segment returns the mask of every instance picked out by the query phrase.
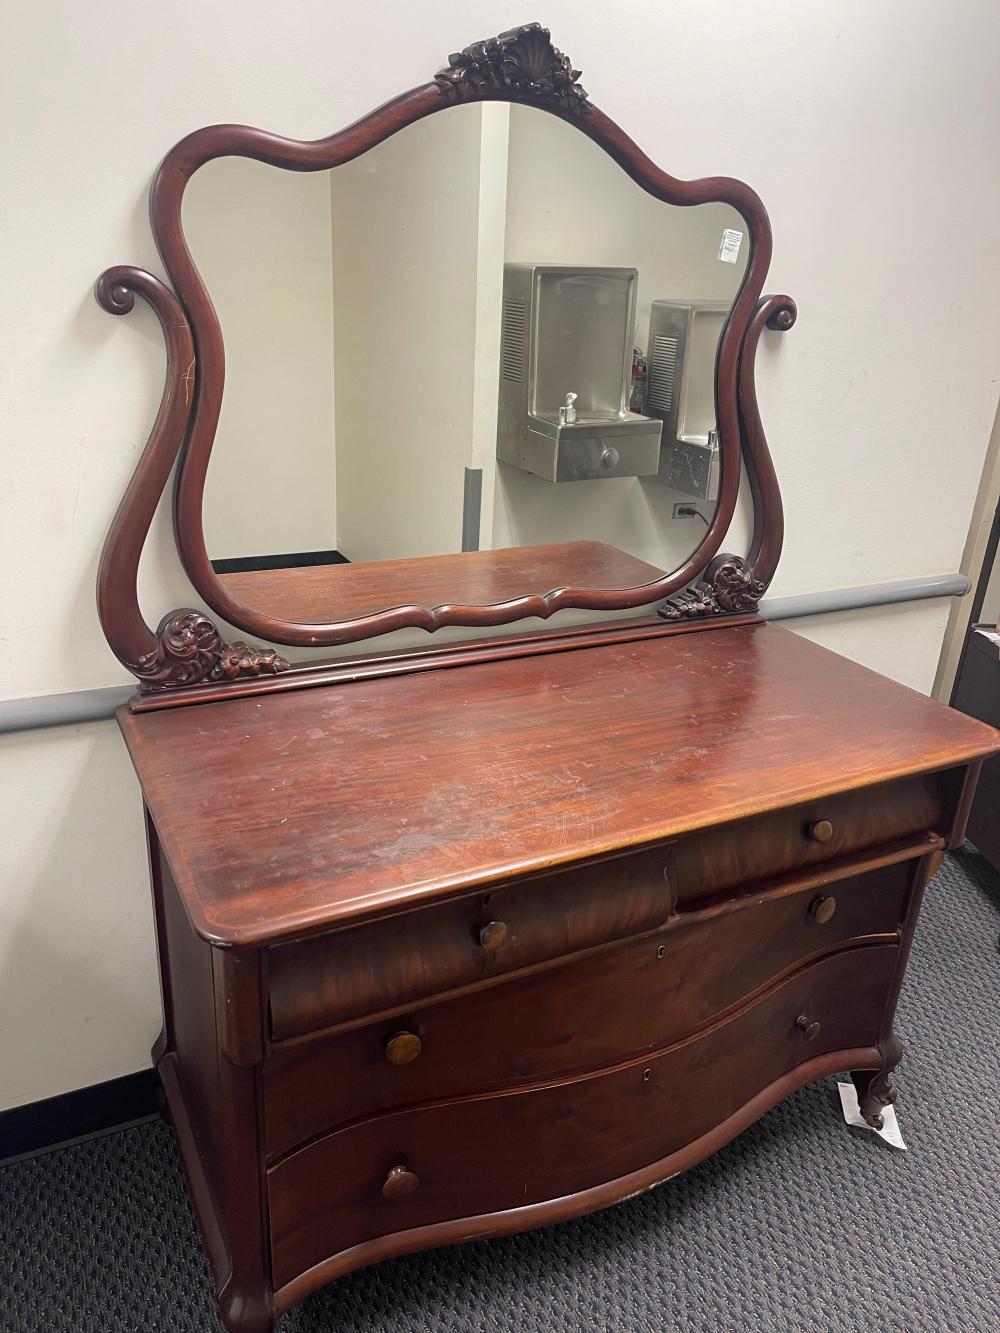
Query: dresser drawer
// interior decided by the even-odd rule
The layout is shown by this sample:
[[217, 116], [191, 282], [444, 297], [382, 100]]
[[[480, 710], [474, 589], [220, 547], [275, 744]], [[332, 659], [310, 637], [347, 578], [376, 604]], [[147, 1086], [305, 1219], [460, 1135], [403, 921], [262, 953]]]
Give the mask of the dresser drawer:
[[499, 886], [493, 890], [268, 950], [271, 1036], [279, 1041], [407, 1007], [425, 1000], [653, 929], [667, 921], [674, 904], [694, 905], [740, 887], [753, 891], [757, 884], [781, 874], [839, 860], [849, 853], [894, 842], [941, 825], [945, 810], [938, 776], [932, 775], [866, 788], [689, 835], [639, 851]]
[[950, 800], [945, 797], [942, 775], [933, 774], [881, 784], [824, 798], [678, 838], [663, 849], [665, 870], [676, 889], [679, 904], [693, 903], [778, 874], [824, 863], [862, 850], [878, 847], [925, 832], [947, 833], [951, 820]]
[[454, 1219], [497, 1213], [550, 1199], [563, 1199], [662, 1160], [728, 1119], [754, 1097], [797, 1066], [824, 1054], [875, 1046], [898, 955], [895, 945], [846, 951], [814, 964], [697, 1038], [594, 1076], [523, 1090], [423, 1106], [357, 1123], [301, 1149], [268, 1172], [274, 1283], [278, 1289], [317, 1263], [375, 1237]]
[[669, 919], [675, 897], [664, 872], [663, 851], [659, 848], [504, 885], [494, 890], [295, 943], [273, 947], [267, 952], [272, 1037], [278, 1040], [392, 1009], [622, 938], [649, 931]]
[[804, 961], [863, 938], [895, 940], [918, 862], [912, 858], [830, 883], [794, 882], [720, 908], [680, 914], [664, 929], [569, 963], [454, 999], [414, 1009], [403, 1016], [275, 1049], [263, 1069], [266, 1146], [271, 1161], [320, 1133], [365, 1115], [416, 1103], [579, 1074], [665, 1046], [691, 1034]]

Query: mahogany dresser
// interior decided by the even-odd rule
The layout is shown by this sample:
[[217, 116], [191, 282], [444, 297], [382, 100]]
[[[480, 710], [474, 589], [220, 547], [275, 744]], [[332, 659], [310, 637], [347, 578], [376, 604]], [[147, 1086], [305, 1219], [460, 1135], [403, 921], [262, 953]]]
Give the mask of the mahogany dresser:
[[995, 732], [775, 626], [760, 624], [558, 653], [120, 717], [147, 803], [167, 1027], [156, 1054], [231, 1327], [267, 1329], [272, 1314], [350, 1268], [410, 1250], [557, 1221], [626, 1197], [700, 1161], [799, 1085], [849, 1067], [873, 1123], [892, 1094], [887, 1076], [901, 1055], [891, 1024], [922, 891], [945, 847], [960, 839], [979, 759], [996, 749]]
[[[764, 329], [790, 329], [796, 308], [788, 296], [760, 296], [772, 245], [766, 212], [747, 185], [718, 177], [685, 183], [659, 170], [589, 98], [545, 29], [534, 23], [456, 52], [438, 75], [331, 138], [306, 143], [235, 125], [197, 130], [168, 154], [153, 184], [151, 221], [172, 286], [135, 267], [109, 269], [96, 288], [103, 308], [121, 316], [142, 296], [161, 322], [169, 356], [162, 407], [109, 533], [97, 587], [102, 627], [140, 689], [118, 715], [146, 804], [165, 1026], [154, 1051], [229, 1333], [263, 1333], [308, 1292], [355, 1268], [407, 1252], [557, 1222], [628, 1198], [703, 1160], [800, 1085], [848, 1069], [872, 1125], [894, 1096], [889, 1077], [902, 1055], [892, 1024], [922, 895], [945, 850], [961, 840], [981, 761], [1000, 751], [999, 733], [764, 620], [756, 613], [781, 551], [782, 506], [756, 403], [753, 362]], [[745, 231], [726, 229], [719, 257], [744, 256], [711, 367], [718, 426], [718, 491], [693, 551], [670, 570], [606, 541], [582, 540], [356, 563], [222, 570], [209, 559], [201, 508], [223, 394], [223, 331], [180, 224], [188, 178], [220, 157], [252, 158], [281, 172], [336, 169], [438, 111], [489, 102], [546, 114], [581, 132], [662, 205], [730, 207]], [[139, 611], [135, 573], [154, 511], [175, 464], [176, 547], [202, 608], [173, 609], [152, 629]], [[296, 661], [292, 649], [340, 648], [396, 630], [478, 629], [479, 639]], [[736, 507], [742, 461], [749, 483], [754, 522], [746, 555], [721, 553]], [[624, 416], [593, 466], [621, 467], [629, 424]], [[570, 491], [530, 476], [520, 482], [591, 504], [624, 490]], [[558, 437], [575, 442], [569, 392]], [[585, 624], [549, 617], [569, 612], [608, 613]], [[227, 636], [222, 624], [258, 638], [257, 646]], [[620, 478], [572, 483], [610, 489]]]

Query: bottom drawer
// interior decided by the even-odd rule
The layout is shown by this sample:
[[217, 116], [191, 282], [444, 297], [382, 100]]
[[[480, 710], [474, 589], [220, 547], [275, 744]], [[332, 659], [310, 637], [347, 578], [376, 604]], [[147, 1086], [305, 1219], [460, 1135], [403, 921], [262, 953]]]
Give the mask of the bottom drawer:
[[316, 1264], [368, 1239], [448, 1220], [500, 1212], [549, 1199], [562, 1198], [615, 1179], [664, 1158], [726, 1120], [771, 1083], [817, 1055], [875, 1045], [898, 956], [896, 945], [852, 949], [811, 965], [715, 1027], [655, 1055], [582, 1078], [519, 1090], [427, 1104], [353, 1124], [290, 1155], [268, 1173], [274, 1287], [280, 1288]]

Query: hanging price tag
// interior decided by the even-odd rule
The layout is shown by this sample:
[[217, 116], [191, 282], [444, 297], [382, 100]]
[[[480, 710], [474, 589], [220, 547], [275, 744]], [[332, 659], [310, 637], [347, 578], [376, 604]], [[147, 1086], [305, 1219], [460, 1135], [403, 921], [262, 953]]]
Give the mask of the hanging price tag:
[[723, 232], [718, 257], [719, 261], [732, 264], [737, 262], [743, 239], [743, 232], [735, 229], [725, 228]]

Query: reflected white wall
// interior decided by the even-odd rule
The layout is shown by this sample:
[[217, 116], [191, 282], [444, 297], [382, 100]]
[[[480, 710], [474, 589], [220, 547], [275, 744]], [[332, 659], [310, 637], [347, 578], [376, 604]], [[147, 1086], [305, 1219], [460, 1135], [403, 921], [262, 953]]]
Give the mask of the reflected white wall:
[[334, 329], [330, 202], [327, 174], [284, 172], [250, 160], [230, 157], [210, 162], [192, 176], [185, 196], [183, 218], [189, 244], [219, 317], [226, 350], [226, 379], [221, 415], [206, 482], [203, 525], [211, 559], [328, 549], [337, 547], [334, 400]]

